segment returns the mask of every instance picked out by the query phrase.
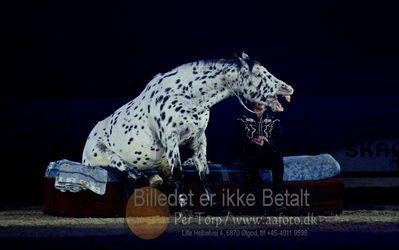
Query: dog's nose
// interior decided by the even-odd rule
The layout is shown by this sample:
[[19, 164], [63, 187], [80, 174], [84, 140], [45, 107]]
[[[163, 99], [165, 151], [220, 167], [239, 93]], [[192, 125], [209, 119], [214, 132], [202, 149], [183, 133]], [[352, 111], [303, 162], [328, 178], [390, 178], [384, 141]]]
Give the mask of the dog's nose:
[[292, 95], [294, 93], [294, 89], [289, 85], [285, 85], [283, 88], [287, 93], [288, 91], [288, 94]]

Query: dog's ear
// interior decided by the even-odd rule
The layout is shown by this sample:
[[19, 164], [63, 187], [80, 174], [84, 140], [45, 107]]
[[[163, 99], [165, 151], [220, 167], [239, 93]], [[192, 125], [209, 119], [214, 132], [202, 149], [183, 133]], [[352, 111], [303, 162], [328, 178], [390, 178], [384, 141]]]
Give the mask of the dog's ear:
[[247, 60], [249, 60], [249, 56], [244, 52], [243, 51], [241, 57], [236, 54], [235, 55], [239, 61], [241, 66], [242, 67], [249, 68], [248, 65]]
[[245, 60], [248, 60], [249, 58], [249, 57], [243, 50], [241, 58]]

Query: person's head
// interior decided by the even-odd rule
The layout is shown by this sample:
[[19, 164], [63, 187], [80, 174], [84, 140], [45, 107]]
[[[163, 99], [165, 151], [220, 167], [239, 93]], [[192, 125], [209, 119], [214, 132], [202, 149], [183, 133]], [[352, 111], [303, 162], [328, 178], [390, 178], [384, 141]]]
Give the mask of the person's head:
[[252, 110], [256, 112], [260, 112], [260, 111], [264, 112], [266, 110], [267, 106], [264, 104], [259, 103], [255, 102], [251, 102]]

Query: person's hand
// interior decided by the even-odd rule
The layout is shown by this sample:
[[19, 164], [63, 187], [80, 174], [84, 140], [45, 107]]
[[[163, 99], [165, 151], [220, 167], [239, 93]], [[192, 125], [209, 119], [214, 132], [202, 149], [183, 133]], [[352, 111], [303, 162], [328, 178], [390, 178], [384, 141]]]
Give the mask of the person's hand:
[[265, 141], [267, 141], [267, 138], [263, 136], [258, 136], [260, 137], [254, 138], [252, 139], [251, 142], [260, 146], [263, 146]]

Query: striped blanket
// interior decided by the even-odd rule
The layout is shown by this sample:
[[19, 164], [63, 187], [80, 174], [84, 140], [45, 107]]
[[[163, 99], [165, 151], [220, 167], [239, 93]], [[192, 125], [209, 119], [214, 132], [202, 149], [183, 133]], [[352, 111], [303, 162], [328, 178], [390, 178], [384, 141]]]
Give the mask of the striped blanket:
[[[121, 181], [121, 172], [115, 169], [108, 167], [96, 167], [83, 165], [83, 164], [67, 160], [62, 160], [55, 162], [51, 162], [47, 168], [45, 176], [55, 178], [55, 188], [64, 191], [77, 192], [81, 190], [90, 190], [101, 195], [105, 193], [107, 182], [116, 182]], [[283, 181], [289, 181], [321, 180], [333, 177], [340, 173], [340, 165], [331, 155], [326, 154], [311, 156], [294, 156], [284, 157], [284, 172]], [[210, 163], [209, 166], [211, 180], [215, 182], [244, 182], [248, 181], [247, 174], [245, 170], [233, 164], [216, 164]], [[183, 170], [185, 174], [185, 180], [189, 182], [199, 181], [198, 173], [192, 161], [188, 160], [183, 165]], [[262, 169], [261, 174], [264, 181], [268, 182], [272, 181], [272, 171], [267, 169]], [[144, 171], [144, 174], [150, 176], [154, 174], [162, 175], [162, 171], [157, 169]]]

